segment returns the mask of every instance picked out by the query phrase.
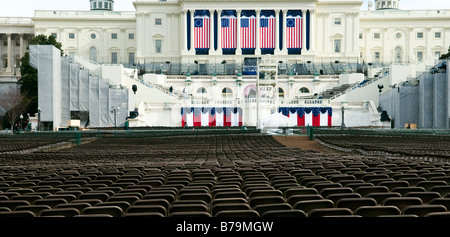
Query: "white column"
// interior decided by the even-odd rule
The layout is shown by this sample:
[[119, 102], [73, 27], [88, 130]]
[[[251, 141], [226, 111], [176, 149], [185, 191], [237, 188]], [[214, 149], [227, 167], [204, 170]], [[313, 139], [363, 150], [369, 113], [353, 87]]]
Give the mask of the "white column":
[[256, 10], [256, 42], [255, 55], [261, 55], [260, 40], [260, 16], [261, 10], [257, 9], [259, 10]]
[[288, 54], [286, 40], [286, 23], [287, 13], [288, 9], [283, 9], [283, 24], [282, 28], [283, 32], [283, 39], [282, 43], [283, 43], [282, 53], [283, 55], [287, 55]]
[[240, 42], [241, 34], [240, 36], [241, 24], [241, 10], [239, 9], [237, 10], [236, 11], [237, 15], [237, 19], [236, 40], [236, 55], [241, 55], [242, 53]]
[[24, 33], [20, 34], [20, 49], [19, 54], [21, 59], [24, 55], [24, 34], [22, 34]]
[[221, 29], [220, 31], [221, 27], [221, 14], [222, 10], [220, 8], [218, 11], [217, 9], [218, 23], [217, 28], [218, 26], [217, 35], [217, 46], [218, 44], [217, 52], [220, 56], [222, 53], [221, 36], [222, 38]]
[[12, 67], [13, 69], [12, 58], [12, 35], [11, 33], [7, 33], [7, 71], [11, 71]]
[[280, 52], [279, 44], [280, 42], [280, 36], [279, 31], [280, 31], [279, 27], [280, 15], [280, 9], [276, 9], [275, 11], [276, 23], [275, 21], [276, 26], [275, 39], [275, 55], [279, 54]]
[[181, 23], [182, 21], [182, 26], [183, 38], [182, 36], [183, 42], [183, 49], [186, 53], [188, 51], [187, 38], [187, 31], [188, 33], [187, 24], [187, 10], [183, 9], [182, 12], [182, 18]]
[[316, 34], [316, 24], [315, 9], [311, 9], [310, 12], [310, 33], [309, 44], [310, 48], [309, 51], [315, 51], [314, 48], [315, 47], [313, 43], [314, 42], [316, 42], [317, 37], [315, 36]]

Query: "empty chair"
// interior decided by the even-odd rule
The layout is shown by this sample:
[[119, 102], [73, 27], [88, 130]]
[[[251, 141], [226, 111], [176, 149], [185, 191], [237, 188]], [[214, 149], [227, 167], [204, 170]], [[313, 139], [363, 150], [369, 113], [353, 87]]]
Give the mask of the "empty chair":
[[150, 199], [163, 199], [170, 203], [171, 203], [176, 199], [175, 195], [168, 193], [150, 193], [150, 192], [142, 198], [145, 200]]
[[375, 199], [371, 198], [341, 198], [343, 199], [339, 199], [336, 203], [336, 207], [341, 208], [347, 208], [353, 211], [353, 212], [358, 208], [364, 206], [375, 206], [377, 205], [377, 201]]
[[374, 193], [389, 192], [388, 188], [384, 186], [369, 186], [365, 187], [359, 187], [354, 191], [360, 194], [364, 197], [368, 195], [369, 194]]
[[375, 199], [377, 203], [383, 203], [385, 199], [392, 197], [401, 197], [401, 195], [399, 193], [395, 192], [382, 192], [378, 193], [369, 193], [366, 197]]
[[448, 184], [444, 181], [430, 181], [426, 180], [428, 181], [422, 181], [417, 183], [416, 186], [425, 188], [425, 190], [430, 191], [431, 188], [438, 186], [445, 186]]
[[310, 211], [307, 216], [310, 217], [323, 217], [340, 216], [344, 216], [353, 215], [353, 213], [350, 209], [346, 208], [323, 208], [319, 209], [315, 209]]
[[107, 199], [108, 202], [121, 201], [125, 201], [129, 203], [131, 205], [135, 202], [139, 200], [139, 198], [135, 196], [127, 195], [121, 195], [119, 196], [112, 196]]
[[436, 185], [438, 186], [434, 186], [429, 189], [429, 191], [433, 192], [437, 192], [443, 197], [444, 197], [448, 194], [450, 193], [450, 185]]
[[347, 198], [361, 198], [362, 196], [358, 193], [338, 193], [334, 194], [331, 194], [327, 196], [327, 199], [331, 200], [335, 203], [337, 203], [340, 199]]
[[447, 212], [447, 208], [445, 206], [441, 205], [410, 205], [412, 206], [408, 206], [403, 209], [402, 214], [406, 215], [411, 214], [416, 215], [420, 217], [423, 217], [428, 214], [432, 213], [443, 212]]
[[429, 204], [436, 205], [442, 205], [446, 207], [448, 211], [449, 210], [450, 212], [450, 198], [434, 198], [436, 199], [432, 199], [429, 203]]
[[212, 199], [211, 195], [207, 193], [184, 193], [186, 194], [181, 194], [179, 198], [181, 199], [179, 200], [201, 200], [207, 202], [205, 203], [210, 203]]
[[60, 216], [67, 217], [73, 217], [77, 215], [80, 215], [80, 210], [79, 210], [75, 208], [55, 208], [57, 209], [53, 209], [43, 210], [40, 214], [41, 217]]
[[385, 181], [378, 183], [378, 185], [387, 187], [390, 190], [388, 191], [393, 191], [393, 189], [400, 187], [408, 187], [409, 185], [409, 183], [408, 182], [403, 180], [404, 181], [399, 180], [401, 181]]
[[71, 202], [73, 203], [63, 204], [59, 204], [54, 208], [57, 209], [74, 208], [78, 210], [81, 214], [81, 212], [84, 208], [91, 207], [92, 207], [92, 205], [88, 203], [84, 202], [80, 203], [75, 203]]
[[266, 197], [256, 197], [250, 198], [248, 202], [251, 207], [253, 208], [259, 205], [269, 204], [284, 203], [284, 198], [280, 196], [268, 196]]
[[247, 204], [247, 200], [242, 198], [221, 198], [217, 199], [213, 199], [211, 203], [212, 206], [219, 204], [234, 204], [234, 203], [238, 204], [242, 203]]
[[121, 217], [123, 213], [122, 209], [116, 206], [95, 206], [93, 207], [88, 207], [82, 210], [81, 215], [103, 214], [109, 215], [113, 217]]
[[353, 193], [353, 190], [351, 188], [347, 187], [340, 187], [336, 188], [326, 188], [320, 191], [320, 195], [326, 198], [330, 195], [333, 194], [351, 193]]
[[35, 216], [39, 216], [39, 215], [43, 210], [47, 210], [52, 209], [49, 206], [45, 205], [31, 205], [27, 206], [19, 206], [14, 209], [14, 211], [29, 211], [33, 212]]
[[401, 194], [403, 196], [405, 196], [407, 193], [412, 192], [422, 192], [426, 191], [425, 188], [421, 187], [413, 187], [409, 186], [411, 187], [399, 187], [395, 188], [391, 191], [396, 192], [397, 192]]
[[139, 206], [132, 206], [127, 209], [126, 208], [126, 213], [160, 213], [165, 216], [167, 215], [167, 209], [164, 207], [160, 205], [141, 205]]
[[443, 217], [447, 218], [450, 217], [450, 212], [448, 211], [446, 212], [435, 212], [429, 213], [423, 216], [426, 217]]
[[210, 213], [206, 212], [203, 212], [200, 211], [196, 212], [177, 212], [171, 213], [170, 212], [169, 217], [179, 217], [183, 218], [200, 217], [211, 217]]
[[168, 211], [169, 211], [169, 214], [177, 212], [208, 212], [208, 208], [206, 205], [202, 204], [173, 204], [175, 205], [171, 205]]
[[5, 207], [11, 209], [9, 210], [14, 210], [16, 207], [21, 206], [27, 206], [31, 204], [27, 201], [23, 200], [3, 200], [1, 201], [0, 202], [0, 207]]
[[288, 210], [292, 210], [292, 206], [286, 203], [278, 203], [274, 204], [269, 204], [259, 205], [253, 208], [262, 216], [265, 212], [272, 211]]
[[439, 193], [435, 192], [410, 192], [403, 196], [408, 197], [416, 197], [420, 198], [423, 202], [423, 204], [428, 204], [432, 199], [439, 198], [441, 197]]
[[318, 194], [318, 191], [316, 189], [312, 188], [291, 188], [286, 190], [285, 189], [284, 195], [285, 193], [285, 198], [287, 199], [291, 196], [296, 195], [313, 194]]
[[[248, 204], [244, 203], [234, 203], [230, 204], [216, 204], [212, 206], [212, 208], [211, 212], [212, 216], [216, 216], [218, 212], [222, 211], [233, 210], [251, 210], [251, 208]], [[262, 204], [261, 206], [263, 206]]]
[[312, 188], [316, 189], [319, 194], [323, 189], [332, 188], [338, 188], [342, 187], [342, 185], [338, 183], [331, 183], [333, 182], [328, 183], [322, 182], [324, 183], [320, 182], [322, 183], [317, 183], [313, 185], [312, 184]]
[[358, 208], [354, 211], [354, 215], [359, 215], [363, 217], [369, 217], [388, 216], [393, 216], [400, 215], [401, 213], [400, 209], [395, 206], [362, 206]]
[[272, 196], [283, 196], [283, 193], [281, 191], [277, 190], [254, 190], [249, 193], [249, 198], [255, 197]]
[[303, 211], [304, 212], [307, 214], [312, 210], [317, 209], [329, 208], [333, 208], [334, 206], [334, 202], [328, 199], [323, 199], [319, 200], [310, 200], [300, 201], [296, 203], [293, 207], [294, 209]]
[[107, 193], [99, 192], [88, 192], [86, 193], [80, 194], [78, 198], [79, 200], [90, 199], [98, 199], [104, 202], [109, 198], [109, 195]]
[[305, 217], [307, 216], [306, 213], [300, 210], [275, 210], [271, 211], [268, 211], [261, 215], [262, 217], [271, 218], [275, 217], [276, 218], [280, 217], [285, 218], [292, 218]]
[[47, 199], [48, 198], [44, 199], [40, 199], [35, 201], [34, 204], [37, 205], [46, 205], [52, 208], [53, 208], [60, 204], [66, 204], [68, 203], [67, 200], [66, 200], [62, 198], [51, 198]]
[[146, 217], [152, 218], [159, 217], [164, 217], [166, 216], [160, 213], [154, 212], [148, 212], [146, 213], [127, 213], [123, 214], [123, 217], [137, 217], [141, 218]]
[[101, 202], [94, 205], [95, 206], [116, 206], [120, 208], [124, 211], [128, 209], [131, 205], [128, 202], [124, 201], [118, 201], [110, 202], [106, 201], [108, 202]]
[[10, 211], [6, 212], [0, 212], [0, 217], [7, 217], [5, 218], [14, 217], [35, 217], [35, 214], [33, 212], [29, 211]]
[[258, 217], [260, 216], [258, 212], [254, 210], [227, 210], [225, 211], [221, 211], [216, 214], [216, 217], [229, 218], [233, 218], [250, 217]]
[[405, 177], [407, 178], [402, 178], [399, 180], [403, 180], [408, 182], [410, 186], [416, 186], [418, 182], [426, 181], [426, 179], [422, 177]]
[[401, 212], [406, 206], [415, 205], [422, 205], [423, 203], [421, 199], [417, 197], [390, 197], [386, 199], [385, 199], [383, 203], [382, 202], [383, 206], [396, 206]]

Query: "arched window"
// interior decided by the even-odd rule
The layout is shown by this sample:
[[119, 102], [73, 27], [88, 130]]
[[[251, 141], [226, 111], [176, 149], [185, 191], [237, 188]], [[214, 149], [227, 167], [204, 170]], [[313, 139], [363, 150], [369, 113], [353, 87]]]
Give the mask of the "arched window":
[[230, 88], [226, 87], [222, 90], [222, 94], [223, 98], [232, 98], [233, 96], [233, 92]]
[[301, 93], [299, 94], [310, 93], [310, 90], [308, 89], [309, 88], [304, 87], [300, 88], [299, 92]]
[[285, 96], [284, 91], [280, 86], [278, 89], [279, 98], [284, 98]]
[[89, 60], [95, 63], [97, 63], [97, 49], [95, 47], [91, 47], [89, 51]]
[[203, 94], [207, 93], [206, 89], [203, 87], [201, 87], [197, 89], [197, 93], [199, 94]]
[[395, 62], [398, 63], [402, 63], [402, 51], [401, 47], [396, 47], [395, 50]]

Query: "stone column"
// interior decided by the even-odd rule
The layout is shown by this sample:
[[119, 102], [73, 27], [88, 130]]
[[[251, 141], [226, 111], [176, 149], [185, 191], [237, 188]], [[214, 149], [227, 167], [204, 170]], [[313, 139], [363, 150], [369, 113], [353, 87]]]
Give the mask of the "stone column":
[[307, 9], [303, 10], [302, 11], [302, 38], [301, 36], [302, 44], [302, 54], [306, 52], [307, 52], [306, 44], [307, 32], [306, 28], [307, 26]]
[[191, 18], [190, 25], [190, 38], [191, 38], [190, 42], [190, 46], [191, 52], [195, 52], [194, 45], [195, 47], [194, 40], [195, 40], [194, 37], [194, 14], [195, 10], [190, 10], [190, 20]]
[[261, 10], [259, 9], [257, 10], [256, 11], [256, 42], [255, 55], [261, 55], [260, 40], [260, 16]]
[[182, 23], [183, 41], [183, 49], [184, 51], [188, 51], [187, 38], [188, 27], [187, 26], [187, 10], [183, 9], [182, 12]]
[[12, 54], [12, 35], [11, 33], [7, 33], [7, 71], [11, 71], [12, 67], [13, 69]]
[[22, 34], [24, 33], [20, 34], [20, 51], [19, 53], [21, 59], [24, 55], [24, 34]]
[[237, 11], [236, 9], [237, 17], [237, 21], [236, 38], [236, 55], [242, 55], [241, 44], [240, 40], [241, 36], [240, 32], [241, 30], [241, 11], [239, 8]]
[[282, 45], [283, 45], [282, 49], [282, 53], [283, 55], [287, 55], [288, 53], [286, 41], [286, 25], [287, 13], [288, 9], [283, 9], [283, 24], [282, 28], [283, 34], [283, 38]]

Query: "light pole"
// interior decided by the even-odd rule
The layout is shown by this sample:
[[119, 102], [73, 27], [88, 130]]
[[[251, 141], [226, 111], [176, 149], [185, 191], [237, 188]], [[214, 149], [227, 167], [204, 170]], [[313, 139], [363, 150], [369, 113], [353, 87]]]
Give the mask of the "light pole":
[[113, 114], [114, 112], [114, 126], [117, 127], [117, 115], [119, 114], [120, 108], [121, 107], [114, 107], [113, 105], [112, 110]]
[[37, 110], [38, 114], [38, 118], [37, 131], [40, 131], [41, 126], [39, 125], [41, 125], [40, 122], [40, 116], [41, 110], [39, 106], [38, 108], [38, 112]]

